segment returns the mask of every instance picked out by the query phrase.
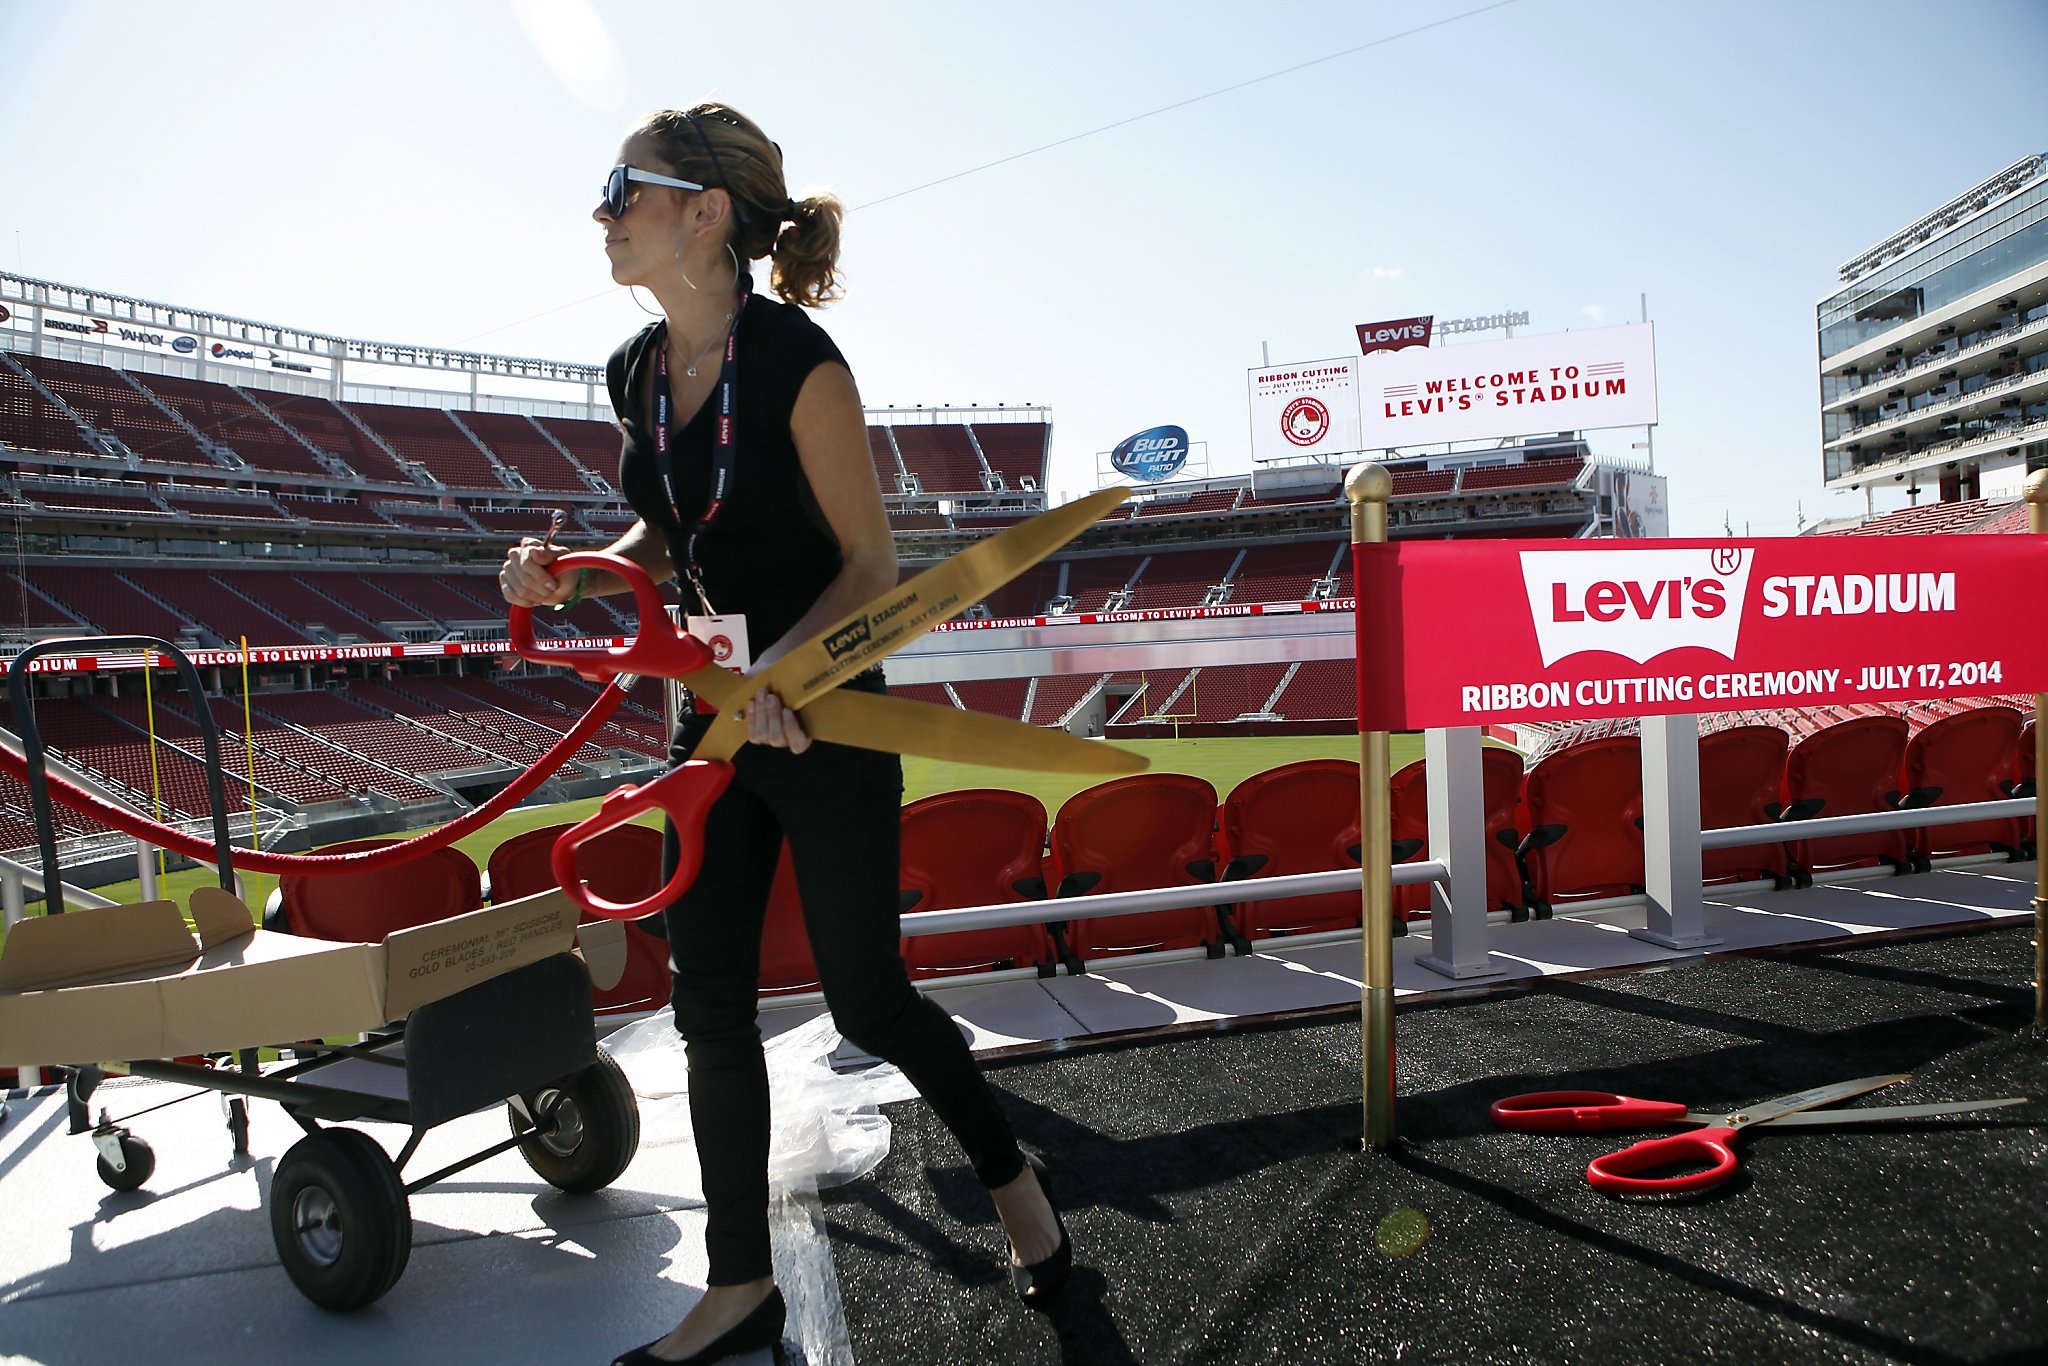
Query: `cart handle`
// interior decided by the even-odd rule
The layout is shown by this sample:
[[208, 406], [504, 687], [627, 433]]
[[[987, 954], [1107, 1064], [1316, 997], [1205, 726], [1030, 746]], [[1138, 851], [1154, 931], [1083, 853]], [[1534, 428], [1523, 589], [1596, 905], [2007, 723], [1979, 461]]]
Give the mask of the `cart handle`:
[[[704, 818], [734, 776], [732, 764], [715, 760], [691, 760], [649, 783], [621, 788], [604, 797], [596, 813], [559, 834], [552, 848], [551, 867], [560, 888], [585, 912], [603, 919], [633, 920], [660, 911], [687, 891], [702, 865]], [[666, 885], [647, 899], [633, 903], [617, 903], [596, 895], [578, 875], [575, 858], [578, 846], [655, 808], [666, 812], [674, 828], [678, 849], [677, 864]]]
[[703, 642], [674, 628], [654, 580], [642, 566], [623, 557], [596, 550], [566, 553], [550, 563], [549, 570], [594, 569], [612, 572], [628, 584], [636, 600], [638, 631], [631, 644], [621, 647], [540, 646], [532, 631], [532, 608], [516, 605], [509, 608], [508, 635], [515, 652], [526, 659], [543, 664], [571, 667], [603, 677], [625, 674], [676, 679], [713, 663], [712, 649]]

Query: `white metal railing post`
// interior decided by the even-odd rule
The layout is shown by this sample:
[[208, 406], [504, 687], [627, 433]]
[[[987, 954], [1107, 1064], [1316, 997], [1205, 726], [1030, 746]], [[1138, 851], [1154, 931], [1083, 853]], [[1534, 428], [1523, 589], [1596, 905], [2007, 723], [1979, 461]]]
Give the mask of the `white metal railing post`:
[[1432, 728], [1424, 735], [1430, 856], [1448, 868], [1447, 882], [1430, 884], [1432, 951], [1415, 961], [1445, 976], [1460, 980], [1504, 975], [1505, 969], [1495, 964], [1488, 949], [1485, 807], [1481, 731], [1478, 727]]
[[1706, 932], [1702, 883], [1701, 817], [1699, 791], [1699, 736], [1697, 715], [1644, 716], [1641, 723], [1641, 751], [1647, 924], [1630, 935], [1672, 949], [1706, 948], [1723, 942]]
[[155, 860], [153, 856], [154, 847], [138, 836], [135, 840], [135, 856], [138, 873], [139, 892], [143, 901], [157, 900], [158, 888]]
[[20, 873], [11, 868], [0, 870], [0, 917], [4, 917], [4, 925], [10, 929], [24, 918], [26, 911], [26, 901]]

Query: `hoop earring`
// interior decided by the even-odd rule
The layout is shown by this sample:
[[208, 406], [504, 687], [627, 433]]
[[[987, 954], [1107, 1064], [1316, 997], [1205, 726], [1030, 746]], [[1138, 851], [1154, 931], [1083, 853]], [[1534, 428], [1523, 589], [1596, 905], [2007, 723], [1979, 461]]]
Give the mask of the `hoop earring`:
[[634, 292], [639, 286], [629, 286], [629, 296], [637, 306], [645, 313], [660, 318], [665, 318], [665, 313], [659, 310], [651, 310], [639, 301], [638, 295]]
[[[736, 287], [741, 268], [735, 250], [730, 241], [726, 245], [733, 264], [733, 272], [726, 289], [730, 290]], [[704, 292], [691, 278], [683, 268], [680, 258], [680, 244], [673, 257], [679, 273], [686, 284], [694, 292]]]

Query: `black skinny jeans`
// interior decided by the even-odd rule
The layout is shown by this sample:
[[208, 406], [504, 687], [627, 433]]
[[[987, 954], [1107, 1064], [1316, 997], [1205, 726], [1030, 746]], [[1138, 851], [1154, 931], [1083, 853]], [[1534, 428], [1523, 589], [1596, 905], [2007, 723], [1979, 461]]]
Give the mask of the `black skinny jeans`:
[[[748, 744], [735, 756], [735, 776], [706, 819], [703, 867], [689, 890], [664, 913], [675, 973], [673, 1002], [676, 1025], [686, 1044], [690, 1107], [706, 1195], [709, 1285], [740, 1284], [770, 1276], [767, 1164], [770, 1131], [768, 1082], [756, 1016], [761, 940], [767, 900], [783, 837], [788, 837], [808, 934], [829, 1009], [841, 1034], [856, 1046], [900, 1068], [960, 1142], [981, 1182], [992, 1189], [1012, 1181], [1024, 1167], [1013, 1133], [960, 1032], [944, 1011], [910, 986], [898, 940], [900, 761], [896, 756], [816, 741], [804, 754]], [[670, 749], [675, 760], [687, 752], [710, 718], [686, 716]], [[673, 829], [668, 832], [667, 868], [676, 858]]]

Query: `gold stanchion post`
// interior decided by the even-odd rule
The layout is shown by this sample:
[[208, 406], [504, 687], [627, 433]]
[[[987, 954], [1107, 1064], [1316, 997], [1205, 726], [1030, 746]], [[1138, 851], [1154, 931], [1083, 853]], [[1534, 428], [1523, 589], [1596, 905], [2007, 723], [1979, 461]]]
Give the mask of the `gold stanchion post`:
[[[2035, 734], [2037, 886], [2032, 904], [2034, 913], [2034, 1028], [2048, 1031], [2048, 859], [2041, 858], [2040, 847], [2048, 837], [2048, 730], [2041, 724], [2048, 714], [2048, 694], [2037, 694]], [[2037, 534], [2048, 533], [2048, 469], [2030, 473], [2024, 485], [2030, 532]]]
[[[1360, 730], [1362, 926], [1364, 970], [1361, 1019], [1363, 1038], [1364, 1146], [1369, 1150], [1386, 1150], [1395, 1139], [1395, 1045], [1392, 922], [1391, 842], [1389, 805], [1390, 753], [1388, 732]], [[1391, 492], [1391, 474], [1378, 463], [1364, 462], [1350, 468], [1345, 481], [1353, 545], [1384, 543], [1388, 537], [1388, 504]], [[1355, 610], [1362, 613], [1368, 609], [1361, 597]]]

